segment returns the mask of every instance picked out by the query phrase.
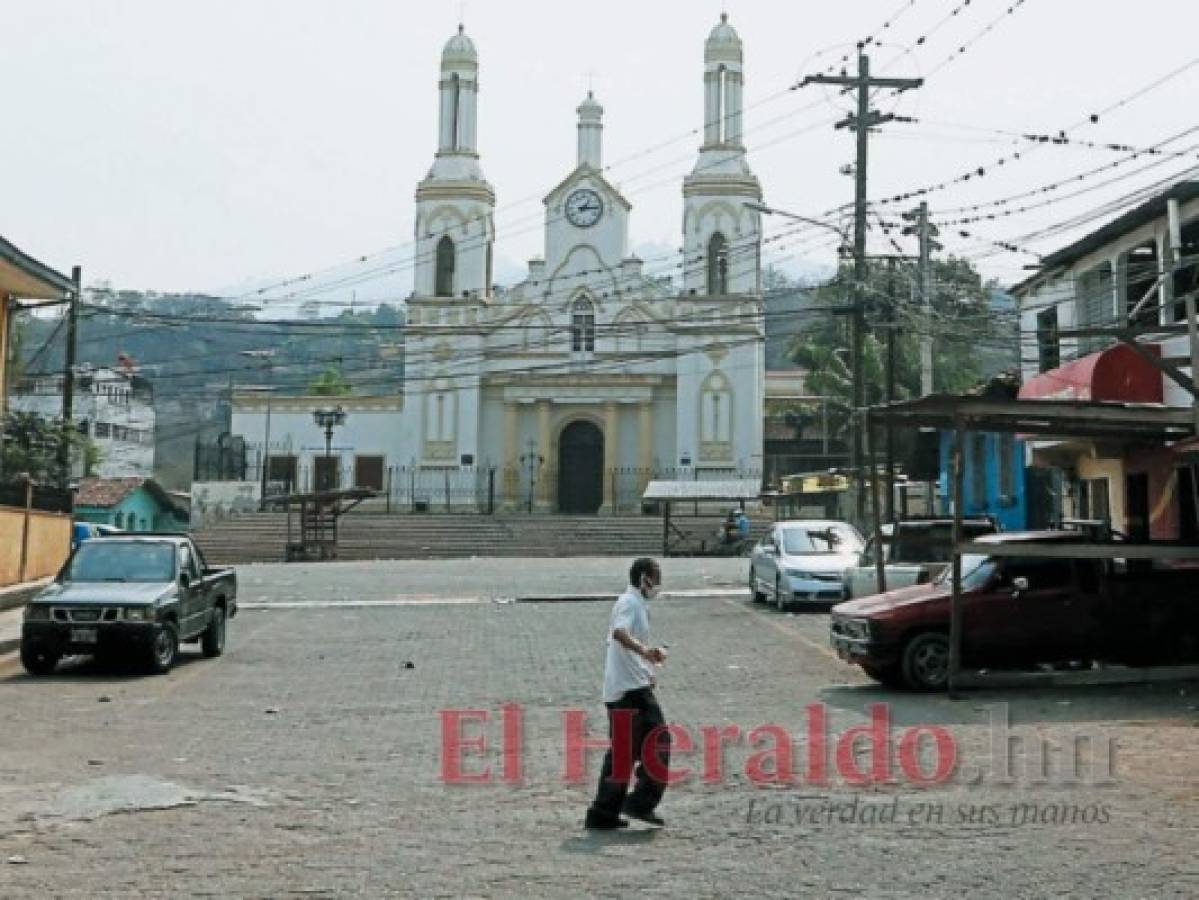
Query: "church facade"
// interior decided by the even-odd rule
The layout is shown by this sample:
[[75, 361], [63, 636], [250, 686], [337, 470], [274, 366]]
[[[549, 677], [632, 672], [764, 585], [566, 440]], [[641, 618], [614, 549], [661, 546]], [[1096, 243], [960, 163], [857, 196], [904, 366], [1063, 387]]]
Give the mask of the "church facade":
[[[603, 108], [590, 92], [578, 107], [576, 164], [544, 196], [544, 251], [529, 263], [527, 278], [504, 291], [492, 286], [496, 193], [484, 176], [477, 131], [480, 73], [477, 49], [461, 27], [443, 49], [440, 73], [438, 146], [431, 169], [416, 189], [414, 294], [407, 300], [404, 392], [393, 414], [396, 433], [376, 442], [389, 463], [431, 473], [484, 468], [499, 472], [498, 504], [569, 513], [597, 513], [629, 505], [650, 477], [719, 478], [761, 472], [763, 451], [764, 361], [761, 265], [761, 188], [748, 163], [742, 132], [743, 48], [737, 34], [724, 15], [703, 46], [703, 140], [694, 169], [683, 182], [684, 209], [680, 259], [647, 264], [629, 252], [633, 205], [604, 174]], [[247, 406], [240, 429], [253, 433], [252, 412]]]

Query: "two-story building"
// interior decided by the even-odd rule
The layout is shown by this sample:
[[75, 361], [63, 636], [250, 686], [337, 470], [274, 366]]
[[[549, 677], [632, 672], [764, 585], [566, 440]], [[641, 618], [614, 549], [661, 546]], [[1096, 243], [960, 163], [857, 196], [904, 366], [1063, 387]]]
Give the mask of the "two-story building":
[[[156, 420], [152, 387], [149, 381], [130, 368], [102, 368], [80, 367], [76, 374], [72, 418], [80, 432], [91, 440], [98, 453], [98, 461], [91, 474], [104, 478], [149, 477], [154, 474]], [[11, 408], [51, 418], [62, 416], [62, 375], [24, 379], [10, 398]]]
[[[1196, 401], [1191, 380], [1186, 297], [1199, 289], [1199, 182], [1181, 182], [1145, 202], [1092, 233], [1045, 258], [1038, 272], [1014, 288], [1021, 321], [1023, 386], [1019, 397], [1110, 401], [1191, 409]], [[1195, 471], [1178, 448], [1119, 440], [1102, 442], [1037, 440], [1029, 444], [1032, 463], [1061, 470], [1060, 515], [1104, 520], [1135, 538], [1195, 538], [1198, 532]], [[1170, 223], [1170, 207], [1178, 208], [1180, 246], [1175, 250]]]

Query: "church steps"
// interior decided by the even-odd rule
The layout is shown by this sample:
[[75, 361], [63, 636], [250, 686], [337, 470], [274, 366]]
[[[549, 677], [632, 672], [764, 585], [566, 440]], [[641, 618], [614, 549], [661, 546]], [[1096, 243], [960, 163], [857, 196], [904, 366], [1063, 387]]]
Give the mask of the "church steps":
[[[577, 517], [555, 516], [510, 517], [350, 515], [341, 520], [338, 557], [342, 560], [501, 557], [628, 556], [661, 553], [662, 521], [652, 517]], [[212, 565], [278, 561], [282, 559], [287, 539], [286, 517], [280, 514], [249, 514], [201, 530], [193, 535]], [[717, 532], [719, 517], [681, 520], [687, 531], [707, 537]]]

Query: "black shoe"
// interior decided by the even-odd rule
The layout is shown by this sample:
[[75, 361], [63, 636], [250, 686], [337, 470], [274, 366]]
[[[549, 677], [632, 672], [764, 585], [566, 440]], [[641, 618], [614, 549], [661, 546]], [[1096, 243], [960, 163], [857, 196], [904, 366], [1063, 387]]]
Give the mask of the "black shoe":
[[585, 828], [595, 830], [614, 830], [629, 827], [628, 821], [618, 816], [602, 813], [589, 808], [586, 815], [584, 824]]
[[658, 827], [664, 827], [666, 823], [663, 819], [652, 811], [648, 811], [642, 810], [635, 805], [626, 801], [622, 807], [622, 813], [627, 816]]

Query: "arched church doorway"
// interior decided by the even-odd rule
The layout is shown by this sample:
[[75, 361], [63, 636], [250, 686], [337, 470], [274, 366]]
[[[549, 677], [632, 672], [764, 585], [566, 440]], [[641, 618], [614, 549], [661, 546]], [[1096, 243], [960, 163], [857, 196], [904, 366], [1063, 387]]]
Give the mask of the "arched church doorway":
[[562, 431], [559, 441], [558, 468], [558, 511], [567, 514], [596, 514], [603, 502], [603, 486], [604, 438], [600, 429], [593, 423], [586, 421], [574, 421]]

